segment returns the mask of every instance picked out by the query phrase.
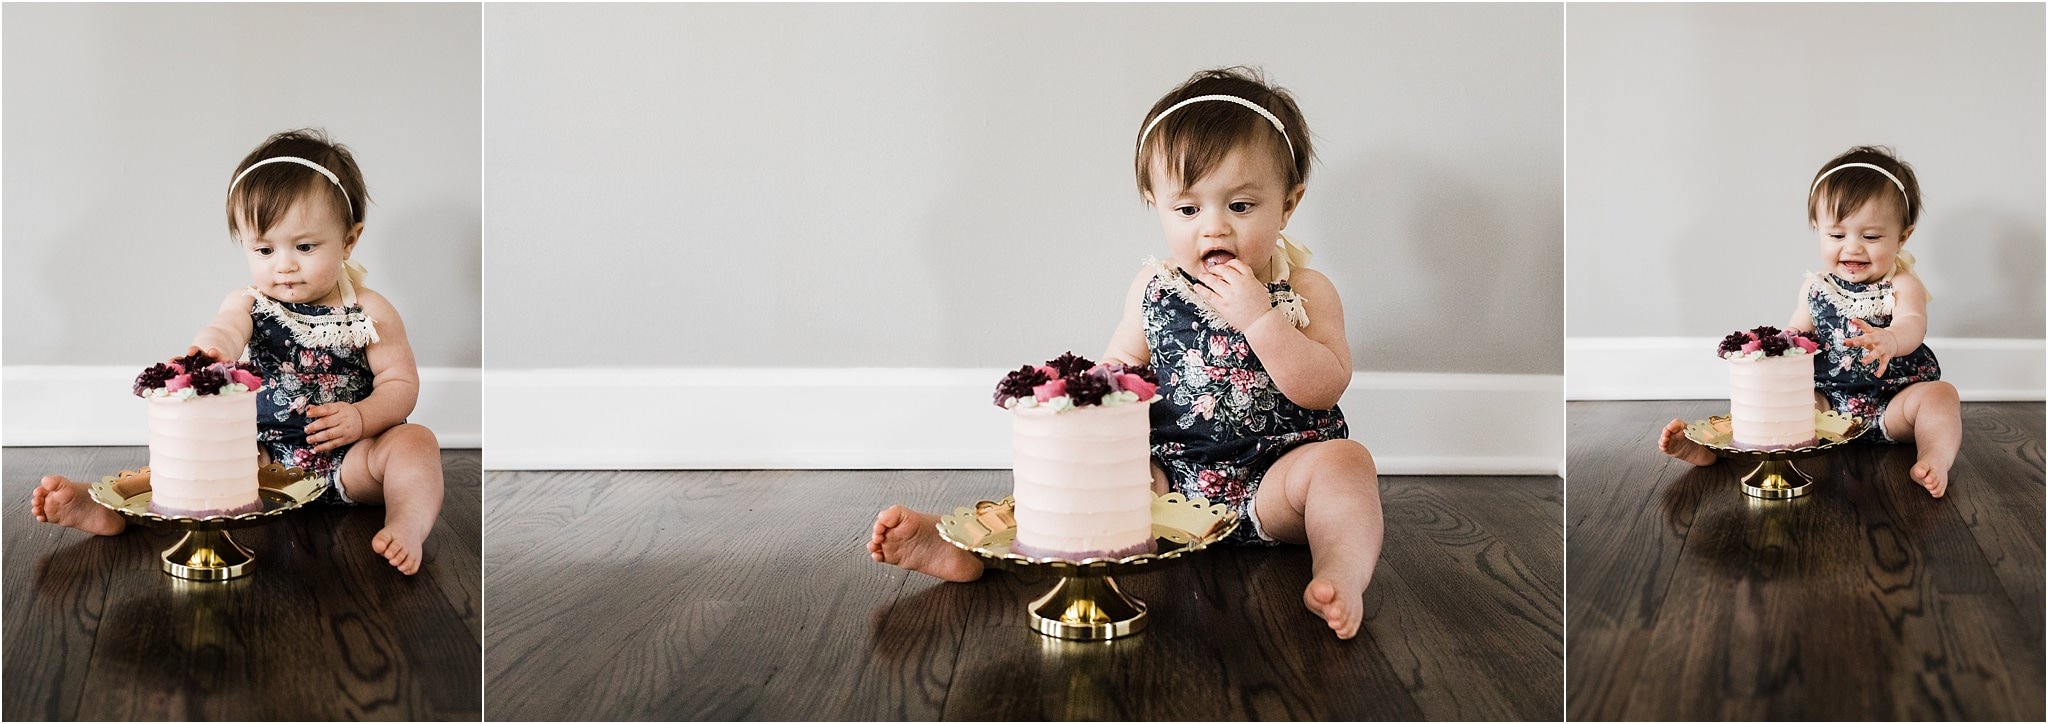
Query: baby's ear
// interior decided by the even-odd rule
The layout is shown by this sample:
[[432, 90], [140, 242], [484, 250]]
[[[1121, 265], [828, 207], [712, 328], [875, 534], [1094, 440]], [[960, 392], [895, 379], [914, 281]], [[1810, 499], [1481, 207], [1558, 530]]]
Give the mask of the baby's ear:
[[365, 228], [365, 224], [361, 222], [356, 222], [347, 232], [345, 236], [344, 245], [345, 251], [350, 251], [357, 242]]
[[1907, 242], [1913, 233], [1916, 227], [1912, 226], [1907, 226], [1902, 232], [1900, 242], [1902, 246]]

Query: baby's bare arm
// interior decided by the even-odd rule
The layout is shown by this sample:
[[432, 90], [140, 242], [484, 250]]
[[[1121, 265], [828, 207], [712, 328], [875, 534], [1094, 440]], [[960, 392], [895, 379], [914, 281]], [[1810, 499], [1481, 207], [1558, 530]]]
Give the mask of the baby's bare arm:
[[1308, 409], [1328, 409], [1335, 406], [1347, 388], [1352, 375], [1351, 356], [1346, 337], [1342, 305], [1334, 286], [1323, 274], [1311, 269], [1294, 270], [1289, 282], [1302, 300], [1311, 324], [1298, 330], [1278, 310], [1261, 316], [1244, 330], [1244, 335], [1279, 390], [1292, 402]]
[[1811, 333], [1815, 331], [1815, 326], [1812, 320], [1810, 309], [1806, 301], [1812, 283], [1810, 280], [1802, 283], [1794, 312], [1785, 328], [1789, 330]]
[[222, 359], [231, 361], [240, 359], [245, 353], [248, 341], [254, 331], [250, 314], [253, 301], [245, 290], [236, 290], [228, 295], [211, 321], [196, 333], [192, 345], [202, 350], [212, 350], [218, 352]]
[[1152, 274], [1150, 267], [1142, 268], [1128, 290], [1123, 314], [1102, 357], [1102, 361], [1112, 361], [1130, 365], [1149, 364], [1149, 350], [1144, 334], [1142, 314], [1142, 298]]
[[396, 310], [381, 294], [365, 289], [358, 296], [365, 311], [375, 320], [379, 339], [368, 347], [366, 354], [374, 377], [372, 394], [353, 405], [362, 416], [363, 438], [373, 437], [399, 424], [414, 411], [418, 396], [419, 378], [415, 359], [408, 340], [403, 322]]
[[1924, 341], [1928, 325], [1927, 310], [1927, 298], [1925, 288], [1917, 276], [1909, 272], [1895, 276], [1893, 280], [1895, 305], [1891, 324], [1885, 328], [1889, 330], [1890, 356], [1903, 356], [1918, 348]]

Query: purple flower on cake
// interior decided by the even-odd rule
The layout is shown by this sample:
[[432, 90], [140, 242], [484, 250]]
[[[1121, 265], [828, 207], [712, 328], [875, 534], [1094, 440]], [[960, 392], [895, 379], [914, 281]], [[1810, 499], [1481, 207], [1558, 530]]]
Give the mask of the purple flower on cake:
[[1745, 331], [1738, 331], [1726, 336], [1717, 344], [1716, 355], [1726, 359], [1744, 358], [1749, 359], [1811, 354], [1818, 350], [1818, 344], [1806, 333], [1780, 329], [1766, 325]]
[[1006, 374], [995, 389], [994, 402], [1005, 409], [1045, 407], [1058, 411], [1080, 406], [1111, 406], [1149, 401], [1157, 397], [1157, 379], [1148, 367], [1141, 365], [1128, 366], [1114, 362], [1096, 363], [1068, 352], [1038, 367], [1026, 365]]
[[200, 396], [225, 395], [253, 391], [262, 387], [262, 379], [250, 364], [239, 362], [221, 362], [210, 356], [200, 352], [150, 366], [138, 374], [132, 390], [138, 397], [182, 400]]

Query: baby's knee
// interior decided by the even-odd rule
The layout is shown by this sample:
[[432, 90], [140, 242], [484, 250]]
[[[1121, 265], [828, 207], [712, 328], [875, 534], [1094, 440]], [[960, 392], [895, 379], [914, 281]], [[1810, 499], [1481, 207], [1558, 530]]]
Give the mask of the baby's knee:
[[413, 423], [403, 423], [388, 430], [380, 437], [383, 444], [399, 449], [439, 451], [438, 439], [428, 427]]
[[1348, 478], [1363, 478], [1368, 481], [1376, 480], [1376, 464], [1369, 450], [1362, 444], [1354, 440], [1342, 439], [1321, 443], [1318, 447], [1318, 466], [1341, 473]]
[[1960, 400], [1959, 393], [1954, 385], [1946, 381], [1936, 380], [1928, 382], [1920, 383], [1926, 387], [1928, 399], [1933, 402], [1949, 404], [1959, 404]]

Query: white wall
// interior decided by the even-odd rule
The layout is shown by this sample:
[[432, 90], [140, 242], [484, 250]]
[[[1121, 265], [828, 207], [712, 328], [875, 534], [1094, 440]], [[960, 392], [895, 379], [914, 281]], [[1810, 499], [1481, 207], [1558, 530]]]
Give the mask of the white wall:
[[1806, 222], [1804, 200], [1810, 181], [1823, 163], [1855, 144], [1891, 145], [1915, 169], [1923, 188], [1925, 214], [1908, 246], [1935, 298], [1929, 310], [1933, 337], [2040, 339], [2043, 331], [2044, 103], [2043, 5], [1962, 5], [1825, 4], [1787, 5], [1735, 3], [1714, 5], [1573, 4], [1568, 10], [1569, 334], [1573, 337], [1719, 337], [1733, 330], [1789, 319], [1804, 270], [1821, 270], [1818, 245]]
[[1290, 231], [1309, 243], [1343, 296], [1359, 370], [1558, 374], [1561, 369], [1561, 5], [504, 5], [487, 8], [489, 346], [493, 370], [550, 367], [1009, 367], [1071, 349], [1092, 355], [1103, 349], [1140, 258], [1165, 252], [1155, 217], [1138, 200], [1127, 158], [1152, 101], [1198, 69], [1252, 63], [1298, 95], [1322, 159]]
[[[182, 351], [229, 291], [248, 284], [246, 266], [226, 230], [222, 201], [236, 163], [269, 134], [294, 127], [321, 127], [354, 151], [373, 198], [357, 254], [370, 270], [369, 285], [389, 296], [403, 315], [418, 361], [440, 379], [468, 380], [465, 389], [423, 390], [422, 413], [432, 409], [444, 441], [480, 441], [476, 371], [481, 365], [481, 9], [480, 5], [8, 4], [4, 8], [4, 161], [0, 161], [4, 222], [0, 222], [0, 254], [4, 254], [4, 357], [6, 384], [15, 391], [106, 369], [137, 369]], [[26, 402], [5, 408], [8, 441], [48, 440], [52, 430]], [[443, 403], [467, 395], [470, 409]]]

